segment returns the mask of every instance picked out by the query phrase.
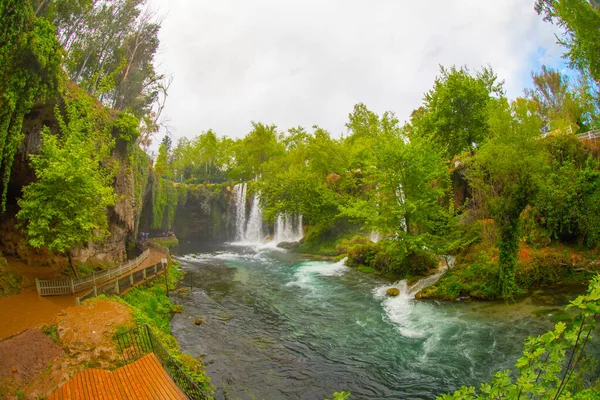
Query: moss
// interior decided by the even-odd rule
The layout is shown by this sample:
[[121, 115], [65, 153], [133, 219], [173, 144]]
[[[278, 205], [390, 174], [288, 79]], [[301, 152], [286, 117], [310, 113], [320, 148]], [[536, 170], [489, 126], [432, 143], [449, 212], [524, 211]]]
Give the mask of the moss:
[[178, 246], [179, 245], [179, 241], [178, 240], [175, 236], [170, 236], [172, 237], [158, 238], [154, 238], [150, 240], [171, 250]]
[[476, 261], [468, 261], [462, 260], [460, 264], [458, 259], [454, 269], [448, 271], [437, 283], [421, 291], [417, 297], [421, 298], [447, 300], [455, 300], [460, 297], [469, 296], [477, 299], [488, 300], [497, 298], [499, 294], [497, 283], [498, 269], [497, 264], [492, 261], [485, 253], [481, 253]]

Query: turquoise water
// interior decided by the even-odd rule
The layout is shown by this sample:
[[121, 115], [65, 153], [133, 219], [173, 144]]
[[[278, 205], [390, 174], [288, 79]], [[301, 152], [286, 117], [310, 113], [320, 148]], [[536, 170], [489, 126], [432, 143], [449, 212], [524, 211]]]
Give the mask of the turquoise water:
[[[203, 358], [216, 390], [217, 399], [324, 399], [335, 391], [349, 390], [353, 399], [429, 399], [464, 385], [475, 385], [490, 378], [495, 371], [512, 367], [522, 349], [522, 341], [530, 334], [538, 334], [550, 326], [546, 319], [532, 318], [527, 313], [491, 312], [493, 308], [465, 304], [416, 301], [407, 292], [403, 281], [393, 284], [348, 268], [340, 263], [312, 260], [277, 249], [223, 245], [210, 248], [188, 243], [181, 248], [179, 259], [187, 272], [181, 287], [194, 286], [190, 294], [174, 293], [174, 300], [184, 306], [184, 312], [173, 317], [172, 328], [184, 352]], [[402, 294], [394, 298], [384, 296], [389, 286], [400, 287]], [[199, 317], [204, 322], [197, 326], [192, 322]]]

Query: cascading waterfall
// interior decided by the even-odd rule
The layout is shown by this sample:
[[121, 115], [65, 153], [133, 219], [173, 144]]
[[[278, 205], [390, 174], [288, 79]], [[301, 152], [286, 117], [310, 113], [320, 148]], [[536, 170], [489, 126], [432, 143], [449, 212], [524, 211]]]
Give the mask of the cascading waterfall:
[[[252, 198], [249, 215], [247, 212], [247, 183], [239, 183], [234, 186], [235, 200], [235, 238], [236, 242], [249, 243], [264, 243], [266, 234], [263, 229], [263, 212], [260, 205], [260, 194], [255, 194]], [[303, 218], [301, 214], [289, 215], [284, 214], [278, 216], [274, 229], [273, 245], [283, 242], [296, 242], [302, 239], [304, 235], [303, 224]]]
[[377, 243], [380, 239], [381, 241], [381, 235], [379, 232], [375, 231], [371, 231], [369, 238], [370, 241], [374, 243]]
[[234, 186], [234, 190], [236, 197], [236, 203], [235, 207], [236, 217], [236, 226], [235, 241], [241, 241], [244, 239], [246, 223], [246, 183], [241, 183]]
[[255, 194], [253, 198], [252, 203], [250, 214], [247, 223], [243, 238], [242, 240], [245, 242], [254, 243], [263, 243], [265, 236], [263, 232], [263, 214], [262, 210], [260, 206], [260, 198], [259, 194]]
[[273, 243], [275, 244], [283, 242], [296, 242], [302, 239], [303, 235], [303, 224], [302, 215], [293, 215], [291, 216], [286, 214], [282, 215], [280, 213], [275, 224]]

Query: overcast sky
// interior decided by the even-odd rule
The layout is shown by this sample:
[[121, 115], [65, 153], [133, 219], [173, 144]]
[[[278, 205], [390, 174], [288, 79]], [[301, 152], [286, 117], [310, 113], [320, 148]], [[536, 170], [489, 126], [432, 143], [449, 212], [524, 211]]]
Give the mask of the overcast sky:
[[[475, 70], [488, 63], [506, 83], [505, 87], [510, 98], [521, 95], [524, 87], [531, 85], [531, 70], [538, 70], [542, 64], [562, 67], [561, 50], [555, 43], [555, 28], [535, 13], [532, 0], [310, 0], [296, 1], [274, 0], [149, 0], [166, 16], [160, 35], [159, 70], [171, 73], [174, 79], [164, 113], [175, 143], [180, 136], [192, 137], [210, 128], [220, 135], [242, 137], [250, 130], [252, 121], [274, 124], [283, 130], [300, 125], [309, 128], [317, 124], [336, 136], [346, 132], [344, 124], [355, 103], [362, 102], [378, 113], [391, 109], [403, 121], [421, 104], [424, 93], [430, 89], [441, 65], [465, 65]], [[162, 132], [155, 141], [161, 141]]]

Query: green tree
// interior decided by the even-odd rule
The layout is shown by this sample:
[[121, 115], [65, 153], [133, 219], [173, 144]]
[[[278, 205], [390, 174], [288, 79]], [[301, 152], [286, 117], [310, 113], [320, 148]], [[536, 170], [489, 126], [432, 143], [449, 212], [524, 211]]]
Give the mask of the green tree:
[[503, 298], [511, 298], [517, 290], [515, 282], [515, 271], [520, 239], [520, 214], [532, 200], [537, 192], [544, 161], [540, 146], [540, 135], [541, 121], [535, 112], [536, 105], [531, 101], [517, 98], [511, 105], [504, 97], [493, 104], [489, 111], [488, 122], [491, 136], [475, 155], [468, 171], [468, 179], [474, 193], [474, 205], [484, 207], [493, 217], [498, 231], [499, 263], [499, 287]]
[[595, 80], [596, 84], [600, 84], [600, 34], [600, 3], [596, 0], [536, 0], [535, 7], [538, 13], [543, 14], [545, 20], [556, 24], [564, 30], [558, 42], [568, 50], [565, 55], [569, 60], [571, 65], [586, 75], [590, 75]]
[[88, 132], [89, 126], [85, 126], [81, 119], [71, 118], [67, 123], [56, 113], [61, 127], [62, 137], [51, 135], [47, 127], [42, 133], [42, 141], [39, 154], [30, 156], [31, 165], [35, 172], [37, 180], [23, 188], [23, 196], [18, 202], [20, 209], [17, 216], [24, 226], [27, 241], [32, 247], [44, 248], [67, 255], [71, 267], [76, 275], [71, 258], [70, 250], [89, 242], [102, 240], [109, 234], [106, 209], [116, 203], [112, 185], [113, 175], [112, 170], [101, 165], [110, 154], [110, 146], [104, 145]]
[[566, 128], [574, 128], [573, 133], [580, 128], [587, 132], [591, 118], [595, 113], [595, 106], [583, 96], [585, 89], [581, 87], [574, 87], [568, 76], [557, 71], [543, 66], [541, 72], [537, 73], [532, 73], [533, 83], [533, 89], [526, 89], [527, 97], [535, 101], [538, 106], [538, 113], [544, 124], [544, 131], [551, 131]]
[[432, 137], [434, 142], [444, 151], [448, 160], [465, 150], [471, 150], [484, 142], [488, 134], [487, 119], [487, 109], [494, 95], [502, 95], [502, 84], [497, 82], [497, 78], [491, 69], [485, 68], [473, 75], [467, 68], [457, 68], [453, 66], [449, 69], [441, 67], [441, 75], [436, 78], [433, 88], [425, 95], [423, 108], [415, 114], [412, 123], [415, 132], [423, 136]]
[[167, 176], [169, 173], [169, 163], [168, 165], [169, 152], [167, 144], [163, 141], [159, 147], [157, 157], [154, 166], [154, 170], [159, 178], [160, 177]]

